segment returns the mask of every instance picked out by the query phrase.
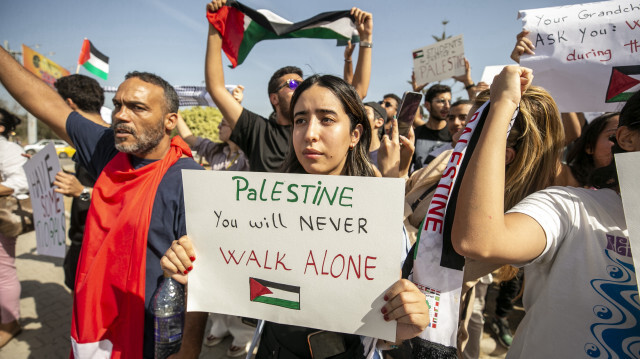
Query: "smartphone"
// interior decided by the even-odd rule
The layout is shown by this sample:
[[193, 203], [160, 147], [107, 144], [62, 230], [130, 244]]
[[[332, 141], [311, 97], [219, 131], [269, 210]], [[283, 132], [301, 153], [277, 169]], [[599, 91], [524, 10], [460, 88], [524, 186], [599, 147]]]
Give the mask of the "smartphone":
[[318, 331], [308, 335], [308, 343], [310, 348], [312, 359], [325, 359], [346, 352], [346, 344], [343, 336], [335, 332], [323, 331]]
[[413, 124], [414, 119], [417, 111], [420, 105], [422, 98], [422, 93], [417, 92], [413, 92], [407, 91], [403, 96], [401, 104], [398, 113], [397, 118], [399, 134], [403, 136], [407, 136], [410, 128]]

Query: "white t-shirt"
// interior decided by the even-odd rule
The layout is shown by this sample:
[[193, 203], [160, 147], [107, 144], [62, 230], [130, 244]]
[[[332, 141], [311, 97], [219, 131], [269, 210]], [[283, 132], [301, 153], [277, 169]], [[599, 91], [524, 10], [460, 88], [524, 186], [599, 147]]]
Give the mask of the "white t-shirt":
[[540, 256], [525, 266], [525, 285], [523, 303], [526, 314], [519, 327], [507, 358], [617, 358], [638, 357], [640, 342], [640, 303], [626, 225], [620, 196], [611, 189], [596, 190], [568, 187], [552, 187], [529, 196], [509, 211], [523, 213], [535, 219], [544, 229], [547, 239], [546, 247]]
[[27, 162], [27, 158], [22, 156], [23, 150], [20, 146], [12, 142], [9, 142], [4, 136], [0, 135], [0, 184], [13, 189], [14, 191], [13, 195], [18, 195], [28, 193], [28, 183], [26, 175], [22, 166]]

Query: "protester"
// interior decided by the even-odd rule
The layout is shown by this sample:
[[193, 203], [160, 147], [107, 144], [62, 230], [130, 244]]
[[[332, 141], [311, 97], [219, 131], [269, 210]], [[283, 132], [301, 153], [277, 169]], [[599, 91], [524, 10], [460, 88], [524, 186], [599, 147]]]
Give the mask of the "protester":
[[380, 142], [382, 135], [382, 131], [386, 116], [386, 111], [378, 103], [374, 102], [368, 102], [364, 104], [366, 113], [371, 129], [371, 140], [369, 150], [369, 157], [372, 163], [377, 166], [378, 160], [378, 150], [380, 147]]
[[[6, 345], [10, 340], [21, 332], [20, 320], [20, 296], [21, 288], [15, 265], [15, 246], [19, 231], [4, 218], [0, 218], [0, 348]], [[14, 196], [28, 194], [28, 182], [23, 167], [28, 158], [21, 156], [24, 152], [20, 146], [7, 140], [9, 136], [21, 122], [19, 118], [0, 107], [0, 209], [4, 209], [16, 200]]]
[[401, 102], [401, 98], [395, 94], [390, 93], [383, 96], [383, 100], [378, 103], [385, 108], [387, 115], [386, 119], [387, 123], [393, 119], [400, 107]]
[[451, 136], [447, 128], [447, 124], [446, 120], [450, 109], [451, 99], [451, 88], [446, 85], [437, 84], [430, 87], [424, 97], [424, 105], [429, 113], [428, 121], [423, 125], [415, 128], [415, 149], [414, 158], [412, 164], [412, 172], [421, 168], [426, 164], [427, 158], [430, 152], [443, 144], [451, 142]]
[[[447, 119], [447, 128], [449, 133], [453, 138], [453, 135], [465, 126], [467, 116], [474, 102], [470, 100], [459, 100], [451, 105]], [[434, 159], [443, 152], [452, 148], [456, 145], [452, 142], [450, 143], [446, 143], [432, 150], [427, 157], [424, 164], [429, 164]]]
[[[504, 185], [504, 160], [507, 153], [505, 135], [510, 119], [532, 79], [531, 69], [508, 65], [495, 79], [491, 87], [491, 108], [478, 143], [461, 184], [457, 202], [467, 205], [458, 206], [451, 236], [453, 245], [458, 253], [476, 260], [524, 266], [526, 281], [523, 298], [526, 313], [507, 357], [562, 357], [597, 356], [599, 352], [622, 357], [628, 356], [627, 343], [639, 342], [638, 320], [640, 311], [632, 302], [638, 295], [630, 250], [616, 250], [607, 238], [611, 237], [625, 243], [629, 242], [614, 164], [601, 169], [602, 176], [595, 184], [603, 188], [597, 190], [569, 187], [553, 187], [530, 195], [505, 213], [504, 209], [509, 207], [508, 190]], [[640, 94], [636, 93], [621, 110], [619, 127], [616, 134], [617, 144], [614, 151], [640, 151]], [[552, 165], [538, 171], [525, 171], [524, 175], [545, 178], [554, 175]], [[611, 286], [618, 287], [616, 296], [609, 296]]]
[[590, 177], [592, 172], [596, 169], [608, 166], [614, 158], [611, 149], [614, 143], [609, 139], [615, 132], [618, 126], [619, 117], [619, 113], [607, 113], [607, 114], [597, 117], [584, 128], [580, 137], [572, 146], [567, 156], [566, 162], [569, 166], [571, 175], [575, 178], [579, 185], [588, 187], [592, 185]]
[[[113, 98], [114, 107], [112, 128], [106, 128], [86, 119], [78, 113], [73, 111], [55, 91], [20, 65], [5, 50], [0, 50], [0, 81], [14, 98], [27, 110], [52, 128], [56, 134], [76, 147], [76, 158], [97, 180], [92, 196], [92, 204], [87, 218], [74, 295], [71, 341], [74, 358], [110, 357], [119, 358], [153, 358], [153, 314], [149, 309], [150, 299], [162, 276], [162, 271], [157, 262], [172, 240], [186, 234], [181, 169], [203, 169], [190, 158], [189, 147], [178, 137], [169, 137], [177, 120], [178, 97], [173, 87], [156, 75], [140, 72], [129, 73]], [[183, 342], [188, 347], [200, 347], [203, 337], [188, 334], [193, 330], [202, 333], [202, 328], [193, 328], [194, 323], [201, 324], [200, 318], [206, 318], [206, 313], [188, 312], [186, 316], [185, 330]]]
[[[219, 133], [219, 138], [222, 142], [217, 143], [205, 138], [193, 135], [193, 134], [180, 114], [178, 117], [177, 129], [179, 134], [191, 148], [207, 161], [212, 170], [222, 170], [245, 171], [249, 171], [249, 165], [248, 160], [245, 155], [234, 142], [230, 140], [231, 130], [227, 120], [223, 117], [218, 127]], [[232, 95], [238, 103], [242, 103], [244, 87], [240, 85], [232, 90]]]
[[[290, 135], [291, 117], [289, 113], [289, 103], [294, 90], [302, 82], [303, 74], [302, 69], [292, 66], [284, 67], [276, 71], [272, 76], [268, 85], [269, 99], [274, 111], [273, 115], [266, 119], [244, 108], [234, 100], [225, 87], [221, 52], [223, 39], [212, 23], [209, 28], [205, 65], [205, 77], [207, 89], [213, 100], [222, 113], [232, 130], [230, 140], [237, 144], [248, 157], [252, 171], [266, 171], [273, 172], [278, 170], [285, 156], [288, 152], [288, 140]], [[357, 29], [360, 35], [361, 43], [368, 42], [368, 46], [360, 46], [358, 61], [352, 84], [358, 89], [360, 95], [363, 99], [369, 86], [373, 21], [371, 14], [356, 8], [352, 8], [351, 13], [355, 20]], [[215, 0], [207, 5], [207, 10], [212, 13], [216, 12], [226, 4], [226, 0]]]
[[[296, 90], [291, 101], [291, 109], [294, 124], [290, 143], [293, 150], [288, 156], [283, 165], [283, 172], [333, 175], [372, 176], [373, 171], [367, 156], [370, 132], [370, 128], [359, 97], [353, 88], [340, 79], [331, 75], [319, 76], [315, 75], [305, 80]], [[388, 301], [381, 310], [385, 320], [396, 320], [398, 324], [397, 331], [397, 342], [413, 337], [423, 331], [428, 322], [428, 308], [423, 294], [408, 280], [399, 280], [384, 294]], [[307, 336], [318, 330], [267, 322], [262, 333], [257, 358], [284, 357], [289, 354], [298, 357], [311, 357]], [[182, 270], [195, 264], [190, 260], [196, 255], [188, 238], [183, 237], [168, 250], [161, 262], [163, 269], [176, 279], [186, 283], [187, 277]], [[345, 350], [341, 356], [352, 358], [364, 357], [363, 346], [358, 335], [340, 334], [345, 343]], [[384, 343], [379, 343], [382, 348], [390, 348]], [[398, 142], [396, 130], [393, 141]]]
[[[75, 175], [61, 171], [56, 174], [54, 183], [56, 187], [55, 191], [66, 196], [72, 197], [71, 209], [69, 218], [70, 224], [68, 233], [70, 244], [64, 259], [63, 265], [65, 277], [65, 284], [73, 291], [75, 282], [77, 266], [79, 260], [87, 215], [89, 210], [91, 195], [96, 179], [90, 175], [89, 171], [78, 163], [75, 163]], [[87, 119], [105, 127], [110, 127], [102, 118], [101, 111], [104, 101], [104, 91], [97, 81], [89, 77], [78, 74], [74, 74], [58, 79], [54, 84], [59, 94], [73, 111], [77, 112]]]

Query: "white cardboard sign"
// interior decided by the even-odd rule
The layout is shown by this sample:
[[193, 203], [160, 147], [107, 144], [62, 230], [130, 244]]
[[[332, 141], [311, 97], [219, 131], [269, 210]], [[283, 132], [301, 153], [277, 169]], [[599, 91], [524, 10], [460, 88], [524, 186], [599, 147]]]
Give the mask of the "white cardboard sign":
[[54, 146], [50, 142], [23, 165], [29, 184], [30, 197], [33, 210], [38, 254], [64, 258], [66, 250], [65, 240], [66, 236], [66, 226], [64, 202], [62, 194], [55, 192], [53, 183], [56, 175], [61, 169]]
[[399, 179], [223, 171], [183, 171], [183, 181], [187, 232], [196, 250], [194, 269], [189, 275], [188, 308], [193, 311], [204, 311], [256, 318], [280, 323], [362, 335], [395, 341], [397, 323], [384, 321], [381, 311], [384, 292], [401, 277], [402, 225], [404, 182]]
[[591, 112], [618, 111], [633, 92], [640, 90], [640, 3], [615, 0], [574, 5], [520, 11], [518, 17], [522, 19], [524, 29], [530, 31], [528, 37], [535, 46], [535, 55], [523, 55], [520, 62], [522, 66], [532, 68], [534, 76], [533, 84], [543, 87], [549, 91], [557, 103], [561, 112]]
[[465, 71], [465, 64], [463, 35], [458, 35], [419, 49], [413, 50], [414, 72], [417, 84], [421, 85], [450, 78], [453, 76], [464, 75]]
[[480, 82], [485, 82], [486, 84], [491, 85], [495, 76], [496, 76], [501, 73], [501, 72], [506, 65], [496, 65], [492, 66], [486, 66], [483, 71]]
[[640, 178], [640, 168], [637, 163], [640, 163], [640, 152], [632, 152], [630, 153], [623, 153], [615, 154], [615, 159], [618, 175], [625, 218], [629, 235], [629, 243], [635, 269], [636, 283], [640, 284], [640, 193], [638, 186], [638, 178]]

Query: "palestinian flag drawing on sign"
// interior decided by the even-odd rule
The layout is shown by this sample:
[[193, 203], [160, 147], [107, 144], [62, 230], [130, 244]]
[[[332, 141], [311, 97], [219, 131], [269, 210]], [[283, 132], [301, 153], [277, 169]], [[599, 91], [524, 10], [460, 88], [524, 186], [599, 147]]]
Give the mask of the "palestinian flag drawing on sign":
[[250, 301], [254, 302], [258, 302], [290, 309], [300, 310], [300, 287], [267, 281], [262, 279], [249, 277], [250, 295]]
[[82, 65], [85, 69], [95, 75], [105, 80], [107, 80], [109, 69], [109, 63], [108, 65], [109, 58], [95, 48], [89, 40], [85, 38], [83, 42], [82, 48], [79, 57], [78, 61], [78, 65]]
[[606, 103], [621, 102], [627, 101], [636, 91], [627, 91], [640, 84], [640, 65], [635, 65], [633, 66], [619, 66], [613, 67], [605, 101]]
[[222, 36], [222, 48], [234, 68], [243, 62], [255, 44], [259, 41], [273, 39], [296, 38], [342, 39], [346, 40], [351, 39], [353, 33], [356, 29], [348, 10], [342, 11], [324, 12], [301, 22], [293, 23], [268, 10], [255, 10], [235, 1], [228, 1], [226, 6], [213, 13], [207, 12], [207, 19]]

